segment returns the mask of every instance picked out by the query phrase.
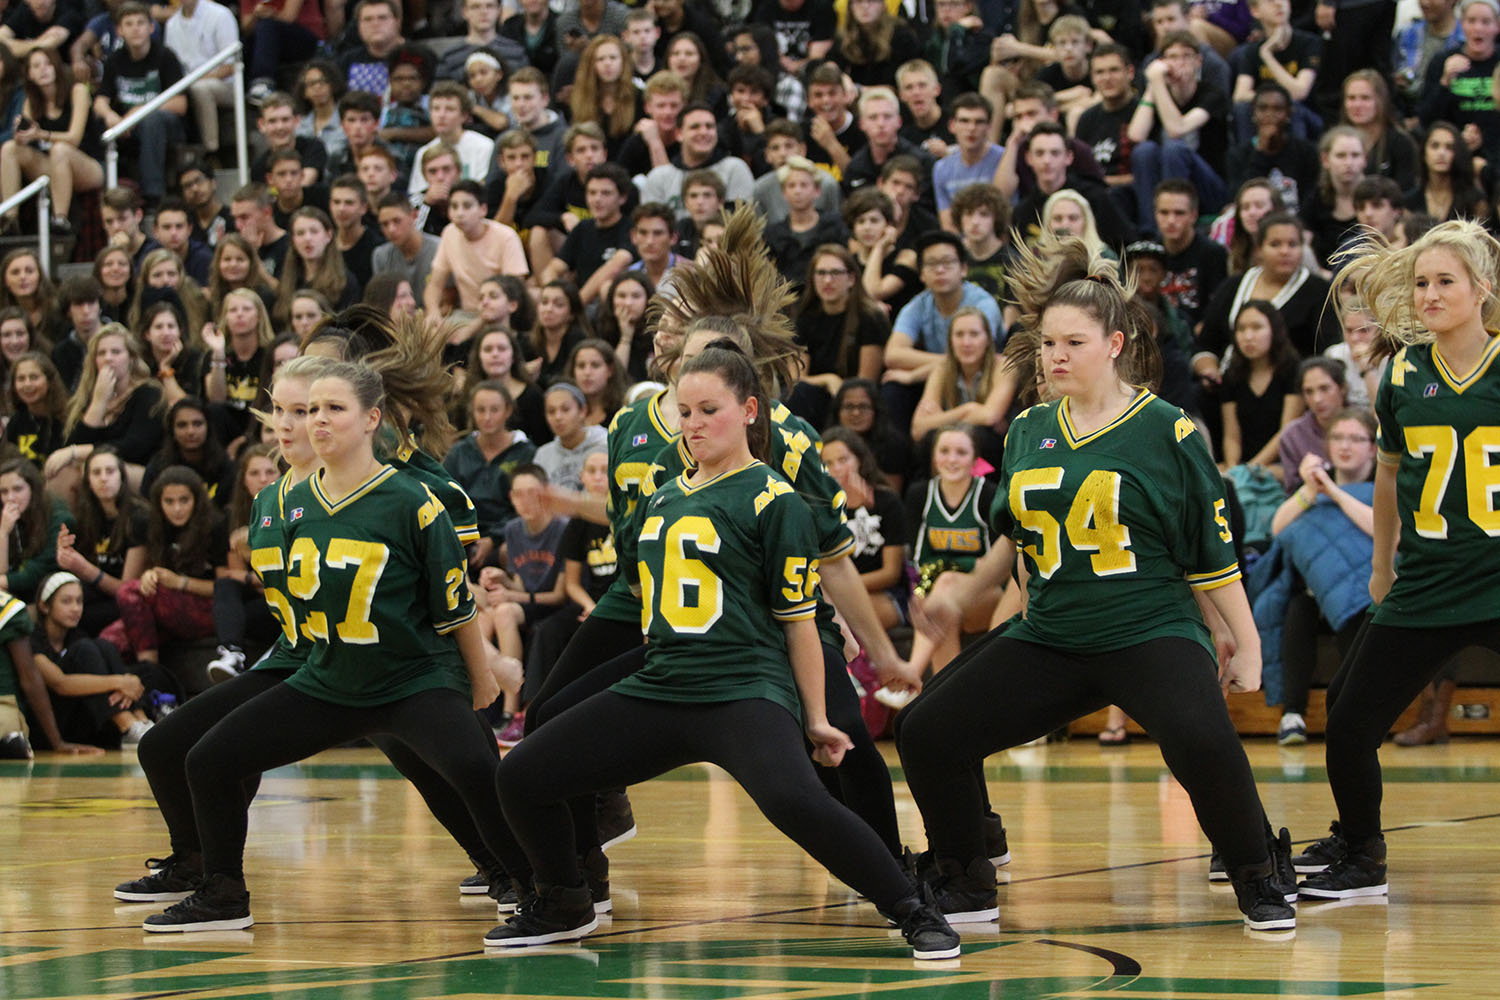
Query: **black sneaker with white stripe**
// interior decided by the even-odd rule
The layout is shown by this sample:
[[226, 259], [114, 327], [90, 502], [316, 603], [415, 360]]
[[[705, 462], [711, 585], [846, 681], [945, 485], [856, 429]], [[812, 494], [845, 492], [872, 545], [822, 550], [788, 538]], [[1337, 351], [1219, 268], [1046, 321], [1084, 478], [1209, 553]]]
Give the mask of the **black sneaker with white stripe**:
[[1335, 820], [1330, 826], [1330, 835], [1314, 842], [1291, 860], [1298, 874], [1312, 874], [1324, 871], [1343, 854], [1346, 845], [1339, 822]]
[[1286, 899], [1283, 888], [1277, 884], [1271, 864], [1264, 864], [1230, 875], [1239, 908], [1243, 914], [1246, 926], [1254, 931], [1281, 931], [1294, 930], [1296, 925], [1296, 910]]
[[1345, 843], [1345, 852], [1322, 872], [1311, 875], [1300, 884], [1299, 889], [1301, 897], [1312, 899], [1345, 899], [1368, 896], [1382, 896], [1388, 894], [1386, 848], [1383, 836], [1378, 835], [1360, 844]]
[[241, 880], [222, 874], [214, 874], [205, 878], [201, 887], [191, 895], [160, 913], [147, 917], [142, 926], [145, 931], [155, 933], [171, 933], [240, 930], [254, 925], [249, 908], [249, 894]]
[[117, 885], [113, 896], [118, 900], [126, 902], [173, 902], [186, 899], [199, 889], [204, 881], [200, 863], [187, 863], [176, 855], [163, 859], [150, 859], [158, 864], [144, 877]]
[[1002, 867], [1012, 862], [1011, 853], [1008, 847], [1007, 835], [1001, 817], [990, 811], [982, 817], [982, 822], [986, 846], [986, 853], [991, 863], [996, 867]]
[[504, 923], [492, 929], [482, 940], [486, 947], [524, 947], [579, 940], [597, 927], [598, 921], [589, 887], [585, 884], [575, 887], [549, 886], [542, 890]]

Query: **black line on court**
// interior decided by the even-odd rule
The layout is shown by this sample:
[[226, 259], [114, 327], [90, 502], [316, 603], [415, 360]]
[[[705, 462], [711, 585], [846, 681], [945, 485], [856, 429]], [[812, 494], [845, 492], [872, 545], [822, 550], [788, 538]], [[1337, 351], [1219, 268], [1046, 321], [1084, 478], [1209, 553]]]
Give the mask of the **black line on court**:
[[1102, 948], [1071, 942], [1043, 938], [1036, 941], [1036, 943], [1081, 951], [1109, 961], [1114, 970], [1113, 975], [1118, 976], [1136, 977], [1142, 974], [1142, 967], [1138, 961], [1122, 953]]

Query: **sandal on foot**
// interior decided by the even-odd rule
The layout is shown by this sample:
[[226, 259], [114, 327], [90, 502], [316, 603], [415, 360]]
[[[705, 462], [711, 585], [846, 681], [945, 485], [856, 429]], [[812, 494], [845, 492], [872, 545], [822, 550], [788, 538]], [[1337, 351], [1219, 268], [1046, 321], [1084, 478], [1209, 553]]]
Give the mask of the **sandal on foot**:
[[1130, 737], [1127, 729], [1124, 725], [1115, 727], [1107, 727], [1098, 733], [1098, 743], [1102, 746], [1123, 746], [1129, 743]]

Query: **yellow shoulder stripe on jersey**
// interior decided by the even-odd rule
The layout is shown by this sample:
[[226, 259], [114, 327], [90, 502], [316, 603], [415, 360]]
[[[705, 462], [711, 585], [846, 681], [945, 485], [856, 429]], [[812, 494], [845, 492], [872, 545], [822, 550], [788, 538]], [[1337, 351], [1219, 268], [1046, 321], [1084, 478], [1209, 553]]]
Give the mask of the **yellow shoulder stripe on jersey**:
[[356, 502], [388, 478], [396, 474], [395, 468], [384, 464], [381, 469], [339, 501], [335, 502], [329, 499], [323, 491], [321, 485], [324, 470], [321, 469], [311, 477], [311, 488], [318, 501], [328, 514], [332, 514]]
[[1129, 420], [1156, 397], [1148, 390], [1142, 388], [1137, 396], [1120, 416], [1109, 423], [1089, 434], [1080, 436], [1073, 427], [1070, 415], [1069, 397], [1064, 397], [1058, 409], [1059, 419], [1063, 437], [1070, 447], [1075, 449], [1106, 434]]
[[855, 543], [852, 533], [845, 532], [841, 543], [832, 549], [821, 553], [819, 557], [822, 562], [827, 563], [851, 555], [855, 547]]
[[1186, 579], [1192, 589], [1199, 590], [1210, 590], [1232, 583], [1242, 578], [1237, 561], [1220, 570], [1211, 572], [1186, 574]]
[[285, 518], [285, 498], [293, 485], [290, 472], [287, 472], [281, 479], [277, 486], [277, 503], [278, 515], [284, 522]]
[[775, 402], [771, 409], [770, 418], [772, 422], [779, 424], [784, 422], [792, 416], [791, 411], [782, 402]]
[[7, 598], [0, 608], [0, 628], [7, 624], [19, 613], [24, 613], [25, 605], [19, 600], [0, 590], [0, 596]]
[[787, 622], [806, 620], [815, 617], [817, 601], [809, 601], [791, 608], [772, 612], [772, 616], [778, 621]]
[[1460, 378], [1452, 372], [1434, 343], [1431, 354], [1436, 368], [1441, 378], [1457, 393], [1461, 394], [1469, 387], [1481, 379], [1500, 351], [1500, 336], [1491, 335], [1478, 361], [1468, 374]]
[[434, 630], [439, 634], [446, 635], [458, 629], [476, 618], [475, 606], [471, 603], [467, 614], [460, 619], [439, 623], [434, 623]]

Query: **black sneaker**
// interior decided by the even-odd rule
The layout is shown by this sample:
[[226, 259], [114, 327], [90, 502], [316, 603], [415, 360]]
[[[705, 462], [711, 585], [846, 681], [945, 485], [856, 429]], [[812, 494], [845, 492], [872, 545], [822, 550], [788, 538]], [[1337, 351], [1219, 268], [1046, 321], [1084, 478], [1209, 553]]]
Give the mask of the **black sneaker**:
[[948, 858], [936, 858], [935, 871], [927, 881], [942, 912], [950, 923], [981, 923], [998, 919], [998, 907], [994, 866], [985, 857], [975, 859], [966, 866], [959, 860]]
[[1281, 890], [1284, 898], [1289, 903], [1296, 903], [1299, 897], [1299, 891], [1296, 874], [1292, 860], [1291, 838], [1288, 829], [1283, 827], [1275, 837], [1268, 842], [1273, 869], [1271, 877], [1274, 885]]
[[574, 887], [551, 886], [541, 891], [506, 922], [492, 929], [483, 939], [485, 947], [524, 947], [581, 939], [597, 927], [598, 922], [588, 885]]
[[25, 734], [18, 731], [14, 731], [4, 734], [0, 734], [0, 760], [33, 760], [34, 756], [32, 748]]
[[1377, 836], [1359, 845], [1345, 843], [1345, 849], [1341, 856], [1322, 872], [1311, 875], [1299, 885], [1301, 897], [1317, 899], [1344, 899], [1366, 896], [1379, 896], [1388, 894], [1386, 855], [1386, 846], [1382, 835]]
[[987, 813], [982, 820], [987, 855], [991, 863], [996, 867], [1001, 867], [1010, 863], [1011, 859], [1006, 833], [1001, 817], [993, 813]]
[[498, 895], [493, 892], [493, 884], [491, 896], [496, 900], [498, 916], [504, 917], [517, 912], [535, 899], [535, 891], [529, 882], [524, 883], [507, 878], [507, 885]]
[[494, 880], [490, 874], [481, 869], [477, 869], [474, 873], [460, 882], [459, 890], [461, 895], [466, 896], [484, 895], [489, 894]]
[[1221, 855], [1215, 849], [1211, 854], [1208, 872], [1208, 881], [1212, 884], [1228, 884], [1230, 880]]
[[1294, 930], [1296, 925], [1296, 912], [1293, 906], [1286, 901], [1282, 888], [1277, 884], [1272, 874], [1263, 871], [1257, 874], [1232, 880], [1239, 908], [1244, 915], [1246, 927], [1256, 931], [1277, 931]]
[[143, 924], [144, 931], [156, 933], [238, 930], [252, 926], [253, 920], [249, 908], [249, 894], [242, 881], [223, 874], [215, 874], [207, 877], [196, 892], [162, 912], [146, 918]]
[[1311, 874], [1324, 871], [1344, 853], [1346, 845], [1339, 823], [1335, 820], [1330, 826], [1330, 835], [1311, 844], [1291, 860], [1297, 874]]
[[602, 849], [596, 849], [585, 855], [579, 857], [579, 865], [588, 885], [596, 914], [610, 913], [612, 909], [609, 881], [609, 862]]
[[628, 796], [623, 789], [600, 792], [595, 799], [596, 821], [602, 851], [633, 838], [637, 832], [637, 828]]
[[917, 894], [897, 904], [887, 916], [899, 928], [906, 941], [912, 946], [914, 960], [938, 960], [954, 958], [960, 954], [960, 939], [943, 914], [929, 886], [922, 885]]
[[173, 902], [188, 898], [202, 886], [203, 875], [199, 865], [188, 865], [174, 855], [164, 859], [150, 859], [159, 863], [145, 877], [119, 884], [114, 891], [114, 898], [126, 902]]

